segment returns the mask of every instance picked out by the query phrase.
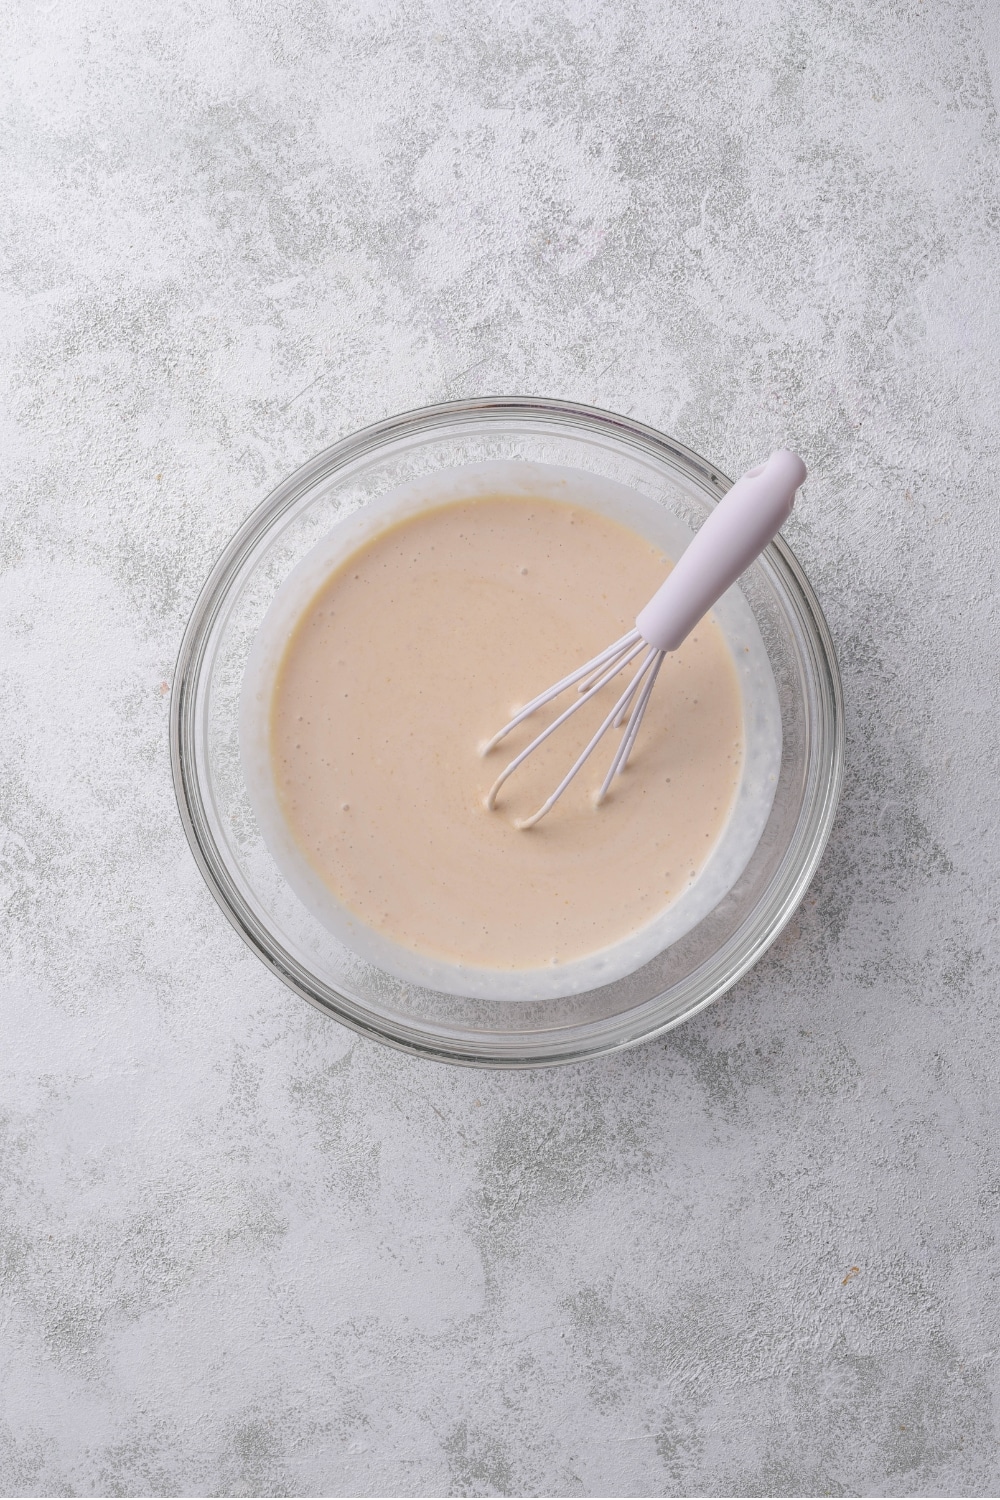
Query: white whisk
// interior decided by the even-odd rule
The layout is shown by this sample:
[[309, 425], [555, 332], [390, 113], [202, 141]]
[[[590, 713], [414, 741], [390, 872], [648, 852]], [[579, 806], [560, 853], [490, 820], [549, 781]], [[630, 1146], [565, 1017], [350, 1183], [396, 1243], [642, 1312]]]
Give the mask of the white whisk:
[[631, 681], [552, 795], [532, 816], [515, 822], [519, 830], [535, 826], [552, 808], [612, 725], [625, 729], [595, 801], [602, 803], [615, 776], [625, 770], [665, 654], [677, 649], [699, 621], [771, 541], [792, 511], [796, 491], [807, 475], [803, 461], [790, 450], [780, 450], [736, 482], [710, 514], [659, 590], [639, 614], [634, 629], [531, 701], [480, 750], [484, 756], [533, 713], [576, 684], [578, 698], [505, 767], [488, 794], [485, 805], [493, 810], [500, 788], [527, 757], [639, 656], [643, 657]]

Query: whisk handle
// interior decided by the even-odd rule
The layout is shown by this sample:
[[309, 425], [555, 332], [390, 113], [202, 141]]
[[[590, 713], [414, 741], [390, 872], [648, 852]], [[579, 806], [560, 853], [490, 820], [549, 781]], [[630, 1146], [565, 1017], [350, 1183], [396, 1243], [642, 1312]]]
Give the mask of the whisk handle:
[[797, 489], [808, 473], [800, 457], [789, 450], [778, 450], [764, 463], [747, 472], [731, 487], [701, 527], [659, 590], [636, 618], [636, 628], [652, 647], [665, 651], [675, 651], [698, 622], [771, 541], [791, 513]]

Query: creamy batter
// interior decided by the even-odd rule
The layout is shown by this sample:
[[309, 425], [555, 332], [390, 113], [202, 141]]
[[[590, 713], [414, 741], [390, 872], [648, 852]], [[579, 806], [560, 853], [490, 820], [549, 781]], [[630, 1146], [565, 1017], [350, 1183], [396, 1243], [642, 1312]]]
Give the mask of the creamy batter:
[[645, 925], [690, 886], [706, 863], [730, 814], [744, 758], [742, 700], [733, 658], [717, 624], [704, 620], [680, 650], [665, 659], [628, 768], [599, 809], [592, 804], [617, 740], [613, 731], [549, 815], [531, 831], [517, 830], [513, 819], [533, 812], [556, 785], [622, 688], [608, 688], [555, 734], [505, 785], [493, 813], [483, 801], [498, 772], [564, 705], [563, 700], [534, 716], [484, 759], [477, 750], [522, 703], [623, 633], [668, 572], [669, 561], [642, 536], [591, 510], [544, 498], [498, 494], [428, 509], [387, 529], [350, 557], [306, 604], [277, 669], [271, 706], [269, 751], [281, 811], [302, 853], [339, 901], [368, 926], [412, 951], [487, 968], [514, 969], [564, 963], [613, 944]]

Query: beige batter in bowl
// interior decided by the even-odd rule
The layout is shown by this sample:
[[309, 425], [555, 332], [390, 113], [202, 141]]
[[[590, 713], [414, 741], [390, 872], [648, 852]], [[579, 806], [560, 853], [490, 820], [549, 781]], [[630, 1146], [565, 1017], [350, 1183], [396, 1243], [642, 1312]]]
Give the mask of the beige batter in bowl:
[[781, 714], [773, 675], [754, 615], [737, 587], [730, 589], [712, 612], [732, 655], [742, 697], [744, 736], [742, 770], [732, 809], [708, 858], [685, 889], [643, 926], [617, 941], [580, 956], [542, 966], [492, 968], [423, 952], [399, 943], [360, 918], [321, 877], [288, 826], [276, 786], [270, 741], [271, 706], [283, 657], [302, 614], [327, 579], [360, 548], [404, 519], [451, 502], [483, 499], [500, 494], [567, 502], [627, 526], [676, 561], [693, 534], [682, 519], [636, 490], [584, 471], [536, 462], [495, 461], [454, 467], [400, 486], [341, 523], [313, 547], [281, 586], [259, 629], [248, 662], [240, 706], [240, 747], [250, 800], [269, 849], [293, 890], [317, 920], [360, 956], [400, 979], [445, 993], [488, 1000], [536, 1001], [580, 994], [624, 978], [684, 936], [724, 899], [746, 868], [770, 815], [781, 763]]

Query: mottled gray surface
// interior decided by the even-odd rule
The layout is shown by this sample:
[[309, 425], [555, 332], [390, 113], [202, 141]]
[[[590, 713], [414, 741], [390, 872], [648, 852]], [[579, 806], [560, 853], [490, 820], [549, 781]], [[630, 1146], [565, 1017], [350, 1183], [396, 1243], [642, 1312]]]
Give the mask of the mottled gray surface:
[[[997, 515], [1000, 298], [997, 10], [968, 0], [533, 0], [341, 5], [329, 0], [23, 0], [3, 14], [3, 538], [0, 556], [3, 960], [0, 1489], [5, 1494], [995, 1495], [1000, 1175], [996, 1043]], [[273, 484], [322, 446], [377, 417], [450, 395], [540, 391], [636, 413], [735, 472], [778, 442], [801, 447], [814, 476], [789, 535], [817, 585], [842, 655], [850, 713], [843, 811], [813, 892], [776, 948], [726, 1000], [664, 1041], [582, 1068], [505, 1077], [431, 1066], [356, 1039], [282, 989], [230, 931], [198, 877], [174, 812], [166, 743], [168, 681], [186, 615], [218, 547]]]

